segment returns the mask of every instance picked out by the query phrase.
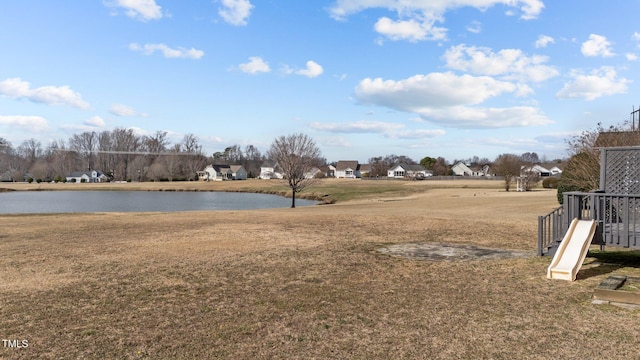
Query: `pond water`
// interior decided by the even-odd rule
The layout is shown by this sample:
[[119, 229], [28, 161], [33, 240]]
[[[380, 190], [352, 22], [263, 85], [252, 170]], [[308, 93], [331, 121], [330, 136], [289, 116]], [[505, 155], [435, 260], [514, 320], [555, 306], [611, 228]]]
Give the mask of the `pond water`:
[[[291, 206], [291, 199], [275, 195], [248, 193], [222, 192], [166, 192], [144, 191], [16, 191], [0, 193], [0, 214], [51, 213], [106, 212], [163, 212], [209, 210], [243, 210], [269, 208], [283, 208]], [[296, 199], [296, 207], [314, 205], [315, 201], [300, 199]]]

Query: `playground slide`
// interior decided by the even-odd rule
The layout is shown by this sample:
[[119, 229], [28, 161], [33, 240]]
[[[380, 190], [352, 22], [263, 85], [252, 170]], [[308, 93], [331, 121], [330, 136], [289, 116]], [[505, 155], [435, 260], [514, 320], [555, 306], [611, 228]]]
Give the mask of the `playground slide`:
[[595, 220], [578, 220], [577, 218], [572, 221], [568, 230], [558, 248], [548, 269], [547, 276], [548, 279], [558, 279], [571, 281], [575, 281], [577, 273], [582, 265], [588, 251], [588, 249], [595, 233], [596, 225]]

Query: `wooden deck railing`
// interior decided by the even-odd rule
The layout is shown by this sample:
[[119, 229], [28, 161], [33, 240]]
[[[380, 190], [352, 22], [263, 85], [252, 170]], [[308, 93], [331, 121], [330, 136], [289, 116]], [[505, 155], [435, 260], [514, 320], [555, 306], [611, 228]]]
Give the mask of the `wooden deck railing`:
[[563, 225], [563, 213], [564, 215], [563, 207], [558, 207], [548, 214], [543, 216], [538, 217], [538, 256], [549, 255], [554, 255], [550, 252], [554, 252], [565, 233], [567, 229]]
[[557, 246], [562, 239], [571, 221], [575, 218], [587, 220], [596, 220], [598, 226], [592, 244], [640, 249], [640, 195], [629, 195], [607, 194], [599, 192], [568, 192], [563, 194], [563, 206], [544, 216], [539, 216], [538, 255], [553, 254]]

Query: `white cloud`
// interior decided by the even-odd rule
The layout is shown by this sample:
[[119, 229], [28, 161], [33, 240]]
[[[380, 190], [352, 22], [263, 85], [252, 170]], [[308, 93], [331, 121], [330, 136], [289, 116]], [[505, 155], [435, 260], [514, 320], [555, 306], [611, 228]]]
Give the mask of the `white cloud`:
[[105, 124], [104, 120], [100, 117], [99, 116], [95, 116], [91, 118], [84, 121], [83, 123], [86, 125], [94, 127], [103, 127]]
[[47, 131], [49, 128], [48, 122], [45, 118], [38, 116], [0, 116], [0, 125], [11, 127], [21, 128], [33, 132], [40, 132]]
[[639, 58], [638, 57], [636, 54], [632, 53], [629, 53], [625, 54], [625, 56], [628, 61], [635, 61]]
[[[387, 17], [382, 17], [376, 22], [375, 29], [381, 34], [393, 40], [419, 41], [424, 40], [441, 40], [446, 38], [446, 28], [434, 26], [436, 22], [444, 22], [444, 15], [450, 10], [466, 7], [471, 7], [483, 10], [496, 5], [502, 5], [520, 10], [522, 20], [535, 19], [541, 12], [544, 7], [543, 0], [408, 0], [336, 0], [334, 4], [329, 10], [331, 16], [337, 20], [342, 20], [353, 14], [370, 9], [385, 9], [397, 13], [397, 19], [391, 19]], [[480, 28], [473, 26], [470, 30], [477, 30]]]
[[350, 148], [352, 145], [350, 141], [346, 138], [342, 136], [337, 135], [333, 135], [327, 138], [321, 138], [321, 143], [325, 146], [343, 148]]
[[615, 55], [611, 50], [611, 44], [606, 37], [599, 35], [595, 34], [591, 34], [588, 40], [582, 43], [581, 50], [583, 55], [589, 57], [594, 57], [598, 56], [605, 57], [610, 57]]
[[415, 19], [394, 21], [386, 17], [381, 17], [376, 23], [374, 27], [378, 33], [392, 40], [407, 40], [411, 42], [415, 42], [425, 40], [442, 40], [446, 39], [446, 29], [441, 27], [434, 26], [435, 19], [432, 21], [419, 21]]
[[418, 114], [423, 120], [443, 124], [451, 127], [474, 128], [544, 125], [552, 122], [536, 108], [524, 106], [505, 108], [483, 108], [475, 106], [499, 95], [511, 93], [516, 94], [522, 90], [520, 86], [507, 82], [497, 80], [486, 76], [458, 75], [448, 72], [446, 73], [431, 73], [427, 75], [417, 75], [400, 81], [367, 78], [361, 81], [355, 89], [355, 96], [362, 103], [377, 105], [400, 111]]
[[70, 86], [47, 86], [31, 89], [29, 82], [24, 81], [19, 78], [10, 78], [0, 82], [0, 94], [15, 99], [21, 99], [23, 98], [36, 103], [41, 103], [49, 105], [67, 105], [81, 109], [85, 109], [89, 108], [89, 104], [83, 100], [80, 94], [70, 89]]
[[199, 59], [204, 56], [204, 51], [195, 49], [194, 48], [188, 49], [180, 47], [176, 48], [171, 48], [164, 44], [146, 44], [142, 46], [136, 43], [132, 43], [128, 46], [130, 50], [140, 52], [146, 55], [151, 55], [157, 51], [161, 52], [165, 58], [180, 58]]
[[352, 134], [356, 133], [361, 134], [380, 134], [388, 138], [411, 139], [421, 139], [430, 138], [445, 134], [445, 130], [433, 129], [434, 130], [426, 129], [407, 130], [404, 124], [383, 122], [379, 121], [359, 121], [343, 123], [322, 123], [316, 122], [308, 124], [312, 129], [333, 133]]
[[132, 108], [132, 107], [122, 104], [114, 104], [109, 107], [109, 112], [117, 116], [126, 117], [133, 117], [137, 116], [146, 117], [148, 116], [148, 114], [139, 112]]
[[547, 125], [553, 123], [550, 119], [542, 113], [537, 108], [526, 106], [519, 106], [504, 108], [488, 108], [464, 106], [455, 106], [453, 107], [441, 109], [435, 108], [424, 109], [419, 113], [421, 117], [427, 121], [458, 128], [491, 128], [514, 127], [521, 127]]
[[559, 98], [583, 98], [590, 101], [600, 97], [626, 93], [627, 91], [627, 86], [631, 81], [624, 78], [619, 78], [615, 69], [611, 67], [604, 66], [597, 69], [593, 69], [589, 74], [585, 74], [573, 69], [570, 75], [573, 80], [565, 84], [563, 88], [555, 95]]
[[389, 123], [377, 121], [355, 121], [357, 122], [339, 123], [322, 123], [316, 122], [309, 124], [311, 128], [318, 130], [336, 133], [386, 133], [404, 128], [404, 125], [395, 123]]
[[518, 49], [503, 49], [496, 53], [492, 52], [491, 49], [482, 47], [468, 46], [461, 44], [450, 48], [445, 53], [443, 57], [447, 67], [455, 70], [466, 71], [482, 75], [499, 76], [503, 79], [525, 81], [541, 82], [558, 75], [559, 73], [556, 69], [545, 64], [549, 58], [545, 56], [528, 56]]
[[104, 2], [105, 5], [113, 8], [121, 8], [125, 9], [125, 14], [130, 17], [142, 21], [157, 20], [163, 18], [161, 7], [155, 3], [155, 0], [110, 0]]
[[226, 22], [230, 24], [239, 26], [243, 25], [247, 25], [247, 18], [249, 17], [254, 6], [250, 2], [249, 0], [221, 0], [222, 7], [219, 10], [219, 14]]
[[467, 24], [466, 30], [474, 34], [479, 34], [482, 30], [482, 25], [480, 22], [476, 21], [472, 21], [468, 26]]
[[295, 73], [299, 75], [308, 76], [306, 77], [312, 78], [316, 77], [322, 74], [323, 72], [323, 67], [315, 62], [310, 60], [311, 61], [307, 61], [305, 69], [297, 70]]
[[555, 42], [554, 38], [546, 35], [539, 35], [539, 36], [534, 45], [537, 48], [544, 48], [551, 44], [555, 43]]
[[271, 70], [267, 62], [266, 62], [260, 57], [250, 57], [249, 62], [238, 65], [238, 67], [242, 72], [250, 74], [267, 73], [271, 71]]
[[390, 134], [390, 137], [394, 138], [405, 139], [423, 139], [432, 138], [446, 134], [445, 130], [437, 129], [415, 129], [413, 130], [405, 130]]
[[427, 75], [417, 75], [399, 81], [367, 78], [361, 81], [356, 88], [355, 94], [359, 101], [388, 107], [403, 111], [418, 112], [425, 108], [442, 108], [465, 104], [478, 104], [490, 98], [505, 93], [517, 91], [517, 86], [508, 82], [499, 81], [487, 76], [456, 75], [450, 72], [445, 73], [431, 73]]
[[637, 47], [639, 47], [640, 49], [640, 33], [636, 32], [634, 32], [634, 33], [631, 37], [631, 39], [637, 43]]

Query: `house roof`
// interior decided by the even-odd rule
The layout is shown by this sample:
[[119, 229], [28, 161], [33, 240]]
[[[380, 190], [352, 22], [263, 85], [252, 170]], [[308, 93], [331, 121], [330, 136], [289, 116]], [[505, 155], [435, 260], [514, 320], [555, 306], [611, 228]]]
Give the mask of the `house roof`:
[[224, 164], [212, 164], [207, 167], [211, 166], [209, 167], [213, 168], [216, 172], [228, 171], [230, 169], [230, 165]]
[[347, 169], [357, 170], [358, 166], [358, 161], [338, 161], [337, 165], [336, 166], [336, 171], [343, 171]]
[[97, 170], [93, 170], [89, 171], [77, 171], [73, 172], [68, 176], [71, 177], [81, 177], [84, 175], [88, 176], [86, 177], [91, 177], [93, 171], [96, 171], [96, 173], [98, 177], [103, 176], [103, 174], [101, 171]]
[[266, 160], [262, 163], [261, 167], [265, 167], [274, 168], [276, 166], [276, 162], [272, 160]]
[[640, 131], [612, 131], [610, 132], [601, 132], [595, 142], [594, 146], [597, 147], [640, 146]]
[[416, 171], [424, 171], [426, 170], [422, 165], [418, 164], [410, 164], [402, 163], [398, 165], [401, 165], [405, 170]]

